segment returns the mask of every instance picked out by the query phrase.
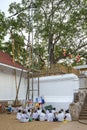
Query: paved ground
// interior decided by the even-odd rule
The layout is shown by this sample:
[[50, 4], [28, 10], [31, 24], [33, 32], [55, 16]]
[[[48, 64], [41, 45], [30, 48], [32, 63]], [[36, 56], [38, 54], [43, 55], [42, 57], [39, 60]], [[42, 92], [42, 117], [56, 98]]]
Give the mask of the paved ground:
[[83, 123], [77, 122], [79, 121], [71, 121], [73, 122], [64, 123], [57, 129], [55, 130], [87, 130], [87, 124], [82, 124], [85, 123], [87, 123], [87, 121], [83, 121]]
[[63, 123], [57, 122], [49, 122], [45, 121], [47, 122], [42, 122], [36, 121], [25, 123], [21, 123], [17, 120], [16, 119], [16, 115], [14, 114], [0, 114], [0, 130], [87, 130], [87, 124], [82, 124], [85, 123], [87, 123], [87, 120], [82, 121], [84, 122], [82, 123], [81, 123], [77, 121], [67, 122], [61, 122]]

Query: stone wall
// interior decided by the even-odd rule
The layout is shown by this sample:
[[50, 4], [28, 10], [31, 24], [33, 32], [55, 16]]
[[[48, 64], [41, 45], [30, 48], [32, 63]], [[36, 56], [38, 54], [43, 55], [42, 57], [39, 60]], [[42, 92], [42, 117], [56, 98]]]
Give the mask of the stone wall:
[[78, 120], [79, 118], [80, 113], [83, 105], [84, 103], [85, 97], [87, 93], [87, 90], [79, 90], [79, 94], [78, 92], [79, 96], [79, 98], [78, 102], [74, 103], [76, 102], [72, 102], [69, 107], [70, 112], [71, 114], [72, 120]]

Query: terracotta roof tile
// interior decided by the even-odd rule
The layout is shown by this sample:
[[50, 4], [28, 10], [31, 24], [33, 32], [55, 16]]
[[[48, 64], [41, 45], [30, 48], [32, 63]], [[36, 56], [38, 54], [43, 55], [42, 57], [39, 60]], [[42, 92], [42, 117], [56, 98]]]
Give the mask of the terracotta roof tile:
[[21, 69], [27, 70], [22, 66], [22, 65], [14, 61], [14, 63], [12, 57], [8, 54], [1, 51], [0, 52], [0, 63], [1, 63], [14, 67]]

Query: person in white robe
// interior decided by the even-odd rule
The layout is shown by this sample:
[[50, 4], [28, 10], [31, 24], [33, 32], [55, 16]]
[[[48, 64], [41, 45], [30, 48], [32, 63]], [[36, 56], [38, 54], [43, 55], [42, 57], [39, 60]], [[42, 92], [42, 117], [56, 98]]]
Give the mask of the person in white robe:
[[58, 121], [62, 122], [63, 120], [64, 122], [64, 115], [60, 110], [57, 116]]
[[34, 111], [32, 116], [33, 120], [39, 120], [39, 115], [36, 109], [35, 111]]
[[16, 119], [20, 120], [22, 115], [22, 114], [21, 110], [18, 110], [16, 117]]
[[46, 121], [46, 114], [44, 110], [43, 109], [39, 116], [39, 120], [42, 121]]
[[52, 122], [54, 118], [54, 112], [53, 114], [51, 110], [50, 110], [47, 117], [47, 121]]
[[24, 111], [23, 111], [20, 119], [21, 120], [19, 121], [24, 123], [29, 121], [29, 119], [27, 113]]
[[64, 120], [68, 121], [72, 121], [71, 116], [68, 109], [67, 111], [66, 109], [65, 114]]

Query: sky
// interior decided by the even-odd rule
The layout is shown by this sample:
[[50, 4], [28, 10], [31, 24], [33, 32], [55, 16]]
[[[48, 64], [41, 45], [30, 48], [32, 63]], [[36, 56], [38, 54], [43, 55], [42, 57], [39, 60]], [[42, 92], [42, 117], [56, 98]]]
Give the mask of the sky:
[[10, 16], [9, 15], [8, 11], [9, 5], [10, 4], [13, 2], [17, 2], [18, 3], [22, 1], [20, 0], [0, 0], [0, 10], [4, 12], [5, 12], [6, 16]]

